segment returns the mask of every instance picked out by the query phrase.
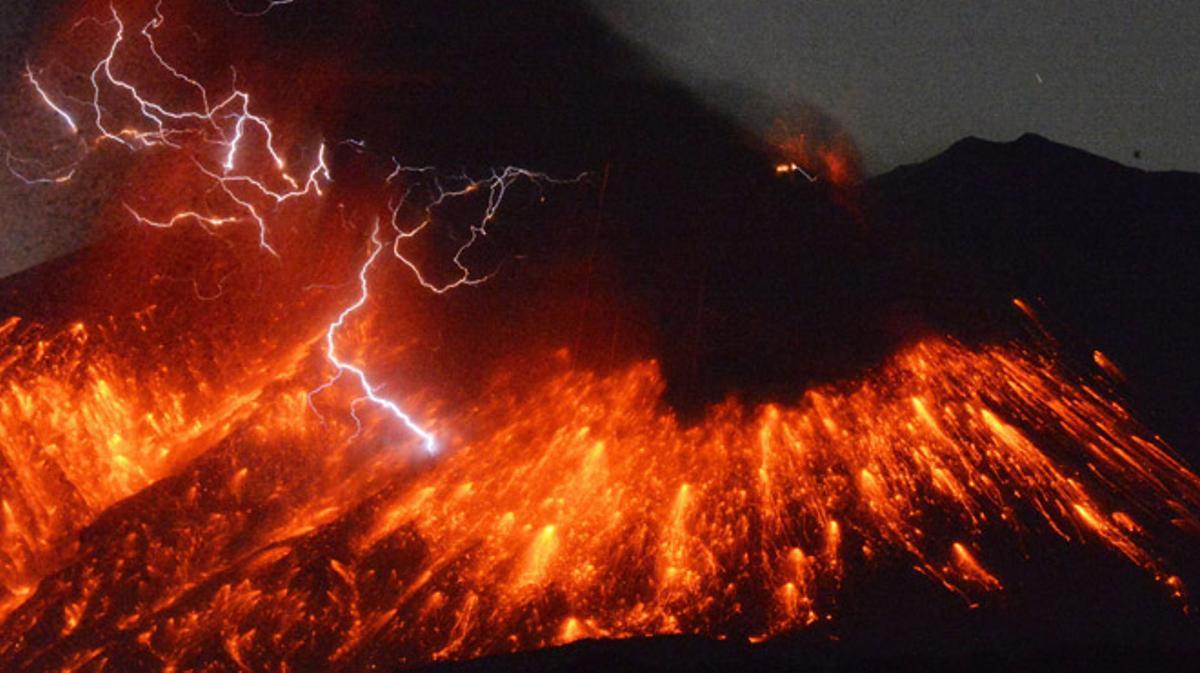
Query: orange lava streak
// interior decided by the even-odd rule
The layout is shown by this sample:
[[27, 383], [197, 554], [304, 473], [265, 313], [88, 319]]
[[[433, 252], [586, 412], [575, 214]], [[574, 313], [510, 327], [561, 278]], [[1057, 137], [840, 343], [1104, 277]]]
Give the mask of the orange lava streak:
[[155, 327], [154, 306], [135, 316], [133, 324], [87, 326], [80, 322], [51, 337], [35, 326], [24, 330], [15, 316], [0, 324], [0, 340], [4, 354], [0, 363], [0, 503], [3, 514], [0, 546], [0, 617], [53, 565], [70, 554], [72, 536], [112, 504], [145, 488], [206, 448], [253, 412], [263, 382], [292, 375], [304, 348], [282, 358], [251, 357], [237, 363], [223, 363], [219, 382], [204, 370], [200, 347], [191, 362], [148, 364], [114, 354], [116, 342], [134, 343]]
[[[523, 631], [531, 603], [543, 606], [552, 594], [566, 630], [578, 634], [585, 623], [604, 634], [783, 632], [829, 614], [848, 558], [861, 570], [872, 561], [843, 544], [843, 529], [876, 553], [902, 558], [964, 597], [1002, 586], [961, 539], [988, 556], [987, 538], [1045, 533], [1111, 547], [1171, 587], [1174, 581], [1137, 533], [1108, 521], [1129, 515], [1112, 513], [1105, 492], [1067, 459], [1074, 446], [1088, 445], [1093, 467], [1107, 483], [1121, 484], [1138, 493], [1134, 506], [1153, 518], [1159, 499], [1184, 499], [1195, 512], [1200, 482], [1156, 443], [1116, 428], [1130, 425], [1124, 410], [1065, 380], [1052, 365], [1026, 353], [1000, 348], [974, 352], [949, 342], [927, 341], [899, 355], [887, 369], [847, 390], [812, 390], [798, 404], [750, 410], [728, 402], [695, 428], [683, 428], [661, 409], [659, 372], [649, 362], [609, 378], [566, 372], [523, 401], [501, 396], [475, 421], [496, 426], [488, 438], [465, 447], [382, 507], [376, 528], [358, 542], [358, 553], [367, 554], [391, 535], [420, 539], [427, 549], [422, 583], [402, 594], [440, 592], [439, 614], [454, 614], [470, 596], [472, 613], [483, 607], [489, 624], [453, 651], [456, 656], [473, 656], [503, 647], [498, 635]], [[550, 642], [519, 639], [523, 647]]]
[[[131, 519], [117, 550], [83, 549], [64, 574], [29, 599], [4, 627], [17, 634], [46, 619], [69, 634], [115, 620], [127, 627], [96, 645], [100, 652], [136, 635], [137, 646], [171, 666], [223, 641], [223, 655], [252, 668], [317, 661], [357, 669], [385, 652], [409, 662], [464, 658], [598, 637], [683, 633], [764, 638], [836, 616], [839, 589], [846, 577], [907, 565], [973, 604], [1004, 585], [993, 562], [1011, 558], [1016, 541], [1046, 536], [1107, 548], [1153, 575], [1170, 594], [1182, 597], [1182, 584], [1156, 552], [1150, 530], [1196, 525], [1200, 482], [1156, 440], [1144, 436], [1123, 408], [1036, 355], [1011, 346], [976, 350], [935, 338], [901, 351], [885, 368], [853, 384], [812, 390], [795, 403], [750, 409], [731, 400], [694, 427], [683, 427], [659, 401], [664, 385], [653, 361], [605, 377], [564, 366], [538, 384], [498, 383], [475, 409], [439, 419], [473, 438], [417, 472], [379, 439], [391, 431], [382, 417], [370, 419], [360, 435], [352, 427], [315, 429], [298, 383], [253, 403], [253, 411], [223, 440], [218, 474], [196, 463], [156, 497], [183, 514], [163, 532]], [[95, 600], [140, 577], [146, 598], [133, 606]], [[54, 662], [87, 660], [68, 637], [53, 646]], [[31, 661], [21, 645], [0, 649], [0, 661]], [[259, 508], [275, 513], [253, 526], [245, 516]]]

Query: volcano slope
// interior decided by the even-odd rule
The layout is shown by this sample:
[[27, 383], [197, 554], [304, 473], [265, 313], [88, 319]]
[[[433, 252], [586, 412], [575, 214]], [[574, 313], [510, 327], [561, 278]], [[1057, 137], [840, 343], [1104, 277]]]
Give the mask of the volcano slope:
[[[371, 274], [377, 294], [353, 326], [354, 355], [442, 439], [435, 457], [390, 416], [360, 407], [361, 391], [333, 387], [314, 404], [311, 393], [331, 376], [320, 336], [354, 294], [373, 216], [388, 205], [354, 149], [330, 155], [332, 182], [317, 204], [289, 220], [277, 263], [185, 230], [153, 231], [114, 222], [97, 246], [5, 281], [3, 388], [3, 667], [96, 670], [381, 669], [549, 648], [583, 639], [604, 641], [479, 665], [615, 667], [614, 655], [654, 664], [712, 661], [770, 667], [808, 658], [865, 666], [876, 660], [959, 661], [986, 651], [1020, 662], [1087, 651], [1166, 658], [1187, 653], [1200, 491], [1194, 472], [1132, 414], [1117, 376], [1044, 336], [1044, 308], [1030, 297], [1016, 312], [1003, 266], [1028, 259], [1022, 246], [977, 252], [978, 235], [939, 234], [934, 203], [963, 212], [997, 205], [920, 167], [852, 189], [778, 174], [779, 151], [702, 107], [573, 3], [520, 2], [484, 9], [459, 2], [417, 2], [400, 9], [353, 3], [260, 16], [252, 40], [221, 55], [238, 61], [263, 43], [285, 56], [328, 53], [355, 27], [369, 26], [327, 82], [321, 60], [265, 62], [243, 75], [289, 127], [394, 150], [413, 165], [530, 165], [557, 175], [589, 170], [588, 183], [516, 195], [504, 210], [497, 259], [519, 256], [482, 286], [448, 296], [426, 293], [399, 264]], [[951, 178], [987, 170], [1031, 142], [996, 147], [976, 142], [952, 148]], [[1089, 158], [1039, 142], [1013, 165], [1036, 166], [1065, 155], [1049, 175], [1101, 175]], [[282, 102], [281, 63], [296, 77], [332, 93], [317, 112]], [[1189, 207], [1182, 191], [1153, 197], [1165, 219], [1139, 220], [1164, 240], [1192, 244], [1169, 220]], [[132, 186], [163, 190], [178, 170], [170, 162], [130, 173]], [[1018, 213], [1051, 222], [1073, 185], [1056, 183], [1057, 193]], [[767, 642], [755, 649], [688, 638], [612, 643], [611, 639], [678, 635]], [[1049, 299], [1062, 277], [1047, 272], [1017, 289]], [[1025, 232], [1047, 268], [1078, 248], [1047, 245]], [[1014, 200], [1044, 184], [1010, 186], [994, 170], [985, 182]], [[1146, 185], [1192, 178], [1145, 176]], [[1118, 182], [1144, 177], [1113, 168]], [[1090, 266], [1093, 275], [1129, 264]]]

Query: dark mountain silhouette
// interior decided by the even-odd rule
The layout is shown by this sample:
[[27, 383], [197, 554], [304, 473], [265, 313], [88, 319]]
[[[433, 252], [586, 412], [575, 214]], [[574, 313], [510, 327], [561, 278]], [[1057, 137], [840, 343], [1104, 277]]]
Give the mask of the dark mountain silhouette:
[[1040, 312], [1065, 349], [1090, 358], [1092, 349], [1099, 349], [1124, 369], [1141, 408], [1153, 415], [1150, 426], [1162, 431], [1195, 460], [1198, 425], [1194, 411], [1200, 401], [1200, 359], [1194, 325], [1200, 324], [1200, 228], [1200, 175], [1180, 172], [1147, 173], [1029, 134], [1003, 144], [968, 137], [928, 161], [896, 169], [870, 181], [872, 222], [912, 275], [912, 292], [926, 314], [942, 327], [961, 333], [985, 334], [996, 329], [995, 311], [1014, 297], [1023, 297]]
[[[570, 322], [587, 326], [581, 346], [601, 359], [622, 345], [661, 357], [675, 403], [686, 412], [736, 391], [749, 399], [792, 394], [814, 383], [844, 377], [878, 361], [902, 343], [930, 329], [983, 338], [1009, 334], [1013, 296], [1044, 302], [1070, 347], [1101, 350], [1126, 369], [1147, 405], [1167, 416], [1164, 431], [1180, 441], [1200, 429], [1170, 409], [1175, 400], [1200, 401], [1200, 355], [1190, 346], [1198, 283], [1194, 268], [1200, 178], [1182, 173], [1146, 173], [1032, 136], [1007, 144], [968, 139], [923, 164], [896, 169], [864, 186], [862, 212], [824, 184], [782, 179], [773, 172], [776, 151], [656, 72], [654, 64], [612, 32], [584, 4], [534, 1], [484, 7], [462, 2], [380, 4], [357, 42], [356, 81], [329, 135], [360, 137], [379, 147], [403, 148], [405, 161], [449, 166], [521, 163], [561, 173], [591, 170], [597, 203], [549, 213], [518, 243], [522, 253], [545, 259], [588, 259], [597, 277], [564, 282], [564, 292], [610, 292], [634, 308], [633, 315], [586, 315]], [[483, 333], [497, 334], [524, 322], [522, 300], [506, 299], [534, 294], [517, 275], [479, 295], [492, 309], [465, 313], [472, 322], [482, 314], [502, 316]], [[278, 35], [295, 35], [297, 15], [278, 14]], [[332, 15], [359, 26], [363, 18], [350, 9], [330, 9]], [[318, 34], [339, 35], [336, 20]]]
[[[545, 339], [569, 342], [598, 367], [625, 352], [662, 359], [673, 403], [692, 411], [735, 391], [751, 399], [793, 394], [814, 383], [843, 378], [877, 362], [905, 341], [930, 329], [983, 338], [1007, 333], [1012, 296], [1040, 299], [1070, 334], [1060, 334], [1068, 346], [1102, 350], [1126, 370], [1173, 440], [1187, 440], [1199, 427], [1176, 412], [1200, 402], [1200, 361], [1189, 327], [1196, 317], [1198, 177], [1180, 173], [1148, 174], [1028, 135], [1009, 145], [967, 139], [924, 164], [903, 167], [868, 182], [859, 205], [825, 184], [776, 176], [777, 151], [656, 72], [654, 63], [617, 35], [584, 3], [535, 0], [483, 5], [462, 0], [419, 0], [405, 3], [318, 3], [284, 8], [252, 22], [215, 8], [186, 10], [181, 18], [229, 43], [219, 62], [196, 65], [224, 75], [231, 60], [263, 106], [286, 120], [302, 112], [313, 137], [361, 139], [381, 153], [396, 153], [405, 163], [471, 169], [516, 163], [564, 176], [590, 170], [588, 199], [571, 190], [567, 198], [518, 212], [511, 227], [495, 226], [504, 272], [491, 287], [428, 309], [460, 343], [426, 350], [430, 370], [450, 371], [465, 351], [481, 362], [502, 345], [540, 331]], [[354, 190], [355, 172], [339, 160], [336, 190]], [[317, 97], [296, 96], [296, 77], [322, 82]], [[29, 292], [9, 293], [10, 310], [27, 311]], [[251, 58], [260, 41], [278, 57]], [[477, 366], [458, 378], [478, 378]], [[248, 29], [258, 40], [238, 39]]]
[[[851, 375], [866, 363], [878, 362], [906, 335], [910, 322], [891, 315], [898, 283], [880, 248], [828, 185], [776, 176], [777, 151], [657, 72], [653, 62], [612, 31], [584, 2], [533, 0], [482, 4], [461, 0], [399, 2], [314, 3], [283, 7], [251, 22], [200, 2], [172, 9], [171, 17], [219, 41], [210, 60], [189, 63], [191, 73], [224, 81], [230, 61], [238, 64], [239, 80], [272, 115], [313, 138], [360, 140], [383, 157], [395, 153], [404, 163], [478, 172], [496, 165], [520, 165], [564, 176], [588, 170], [591, 198], [555, 198], [545, 207], [523, 209], [495, 227], [496, 259], [475, 260], [479, 268], [505, 266], [493, 283], [445, 302], [423, 297], [422, 313], [443, 326], [436, 341], [418, 344], [410, 370], [469, 394], [482, 372], [512, 344], [537, 339], [571, 344], [583, 360], [601, 368], [631, 357], [658, 356], [669, 380], [671, 401], [690, 414], [734, 391], [750, 398], [792, 394], [812, 383]], [[352, 152], [333, 157], [336, 179], [329, 205], [379, 176], [356, 174]], [[11, 297], [12, 311], [28, 304], [20, 296]], [[296, 78], [303, 80], [305, 95], [297, 96]]]

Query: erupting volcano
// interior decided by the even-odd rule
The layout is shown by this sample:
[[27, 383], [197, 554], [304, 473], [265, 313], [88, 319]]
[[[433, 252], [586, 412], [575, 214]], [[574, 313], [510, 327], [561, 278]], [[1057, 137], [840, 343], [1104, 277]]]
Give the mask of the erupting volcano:
[[[529, 103], [518, 87], [537, 88], [542, 51], [517, 52], [488, 84], [490, 40], [525, 42], [526, 12], [557, 14], [572, 43], [597, 30], [588, 11], [523, 3], [433, 36], [455, 4], [388, 10], [367, 2], [320, 10], [289, 0], [243, 6], [83, 2], [51, 17], [11, 90], [28, 101], [27, 128], [7, 150], [11, 178], [30, 190], [64, 189], [98, 171], [120, 174], [120, 187], [104, 195], [90, 247], [0, 282], [0, 669], [9, 670], [383, 670], [605, 640], [680, 634], [771, 645], [811, 632], [837, 635], [845, 611], [860, 613], [872, 582], [895, 582], [897, 601], [918, 581], [962, 614], [996, 610], [1056, 573], [1119, 577], [1171, 620], [1190, 620], [1200, 519], [1200, 476], [1135, 413], [1121, 368], [1101, 350], [1079, 358], [1033, 299], [970, 294], [979, 309], [910, 301], [894, 225], [875, 225], [849, 139], [751, 138], [668, 84], [644, 79], [641, 64], [596, 82], [655, 106], [644, 127], [625, 110], [587, 111], [572, 87], [562, 103]], [[627, 47], [588, 37], [596, 63], [570, 51], [547, 68], [605, 69]], [[380, 26], [339, 59], [335, 47], [365, 21]], [[505, 117], [524, 104], [533, 116], [519, 126]]]

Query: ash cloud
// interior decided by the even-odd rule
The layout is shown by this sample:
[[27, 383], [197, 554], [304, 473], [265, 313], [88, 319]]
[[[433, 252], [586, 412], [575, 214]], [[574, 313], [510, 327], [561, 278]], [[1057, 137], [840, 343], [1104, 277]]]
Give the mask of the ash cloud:
[[1109, 0], [1085, 3], [959, 3], [862, 0], [798, 2], [792, 0], [639, 2], [632, 0], [590, 0], [615, 28], [650, 51], [709, 100], [724, 104], [713, 81], [728, 82], [786, 106], [806, 103], [838, 119], [863, 147], [868, 172], [874, 174], [936, 154], [965, 135], [1007, 141], [1030, 132], [1147, 170], [1200, 170], [1200, 143], [1193, 132], [1200, 71], [1192, 66], [1200, 57], [1200, 3], [1175, 1], [1135, 4]]

